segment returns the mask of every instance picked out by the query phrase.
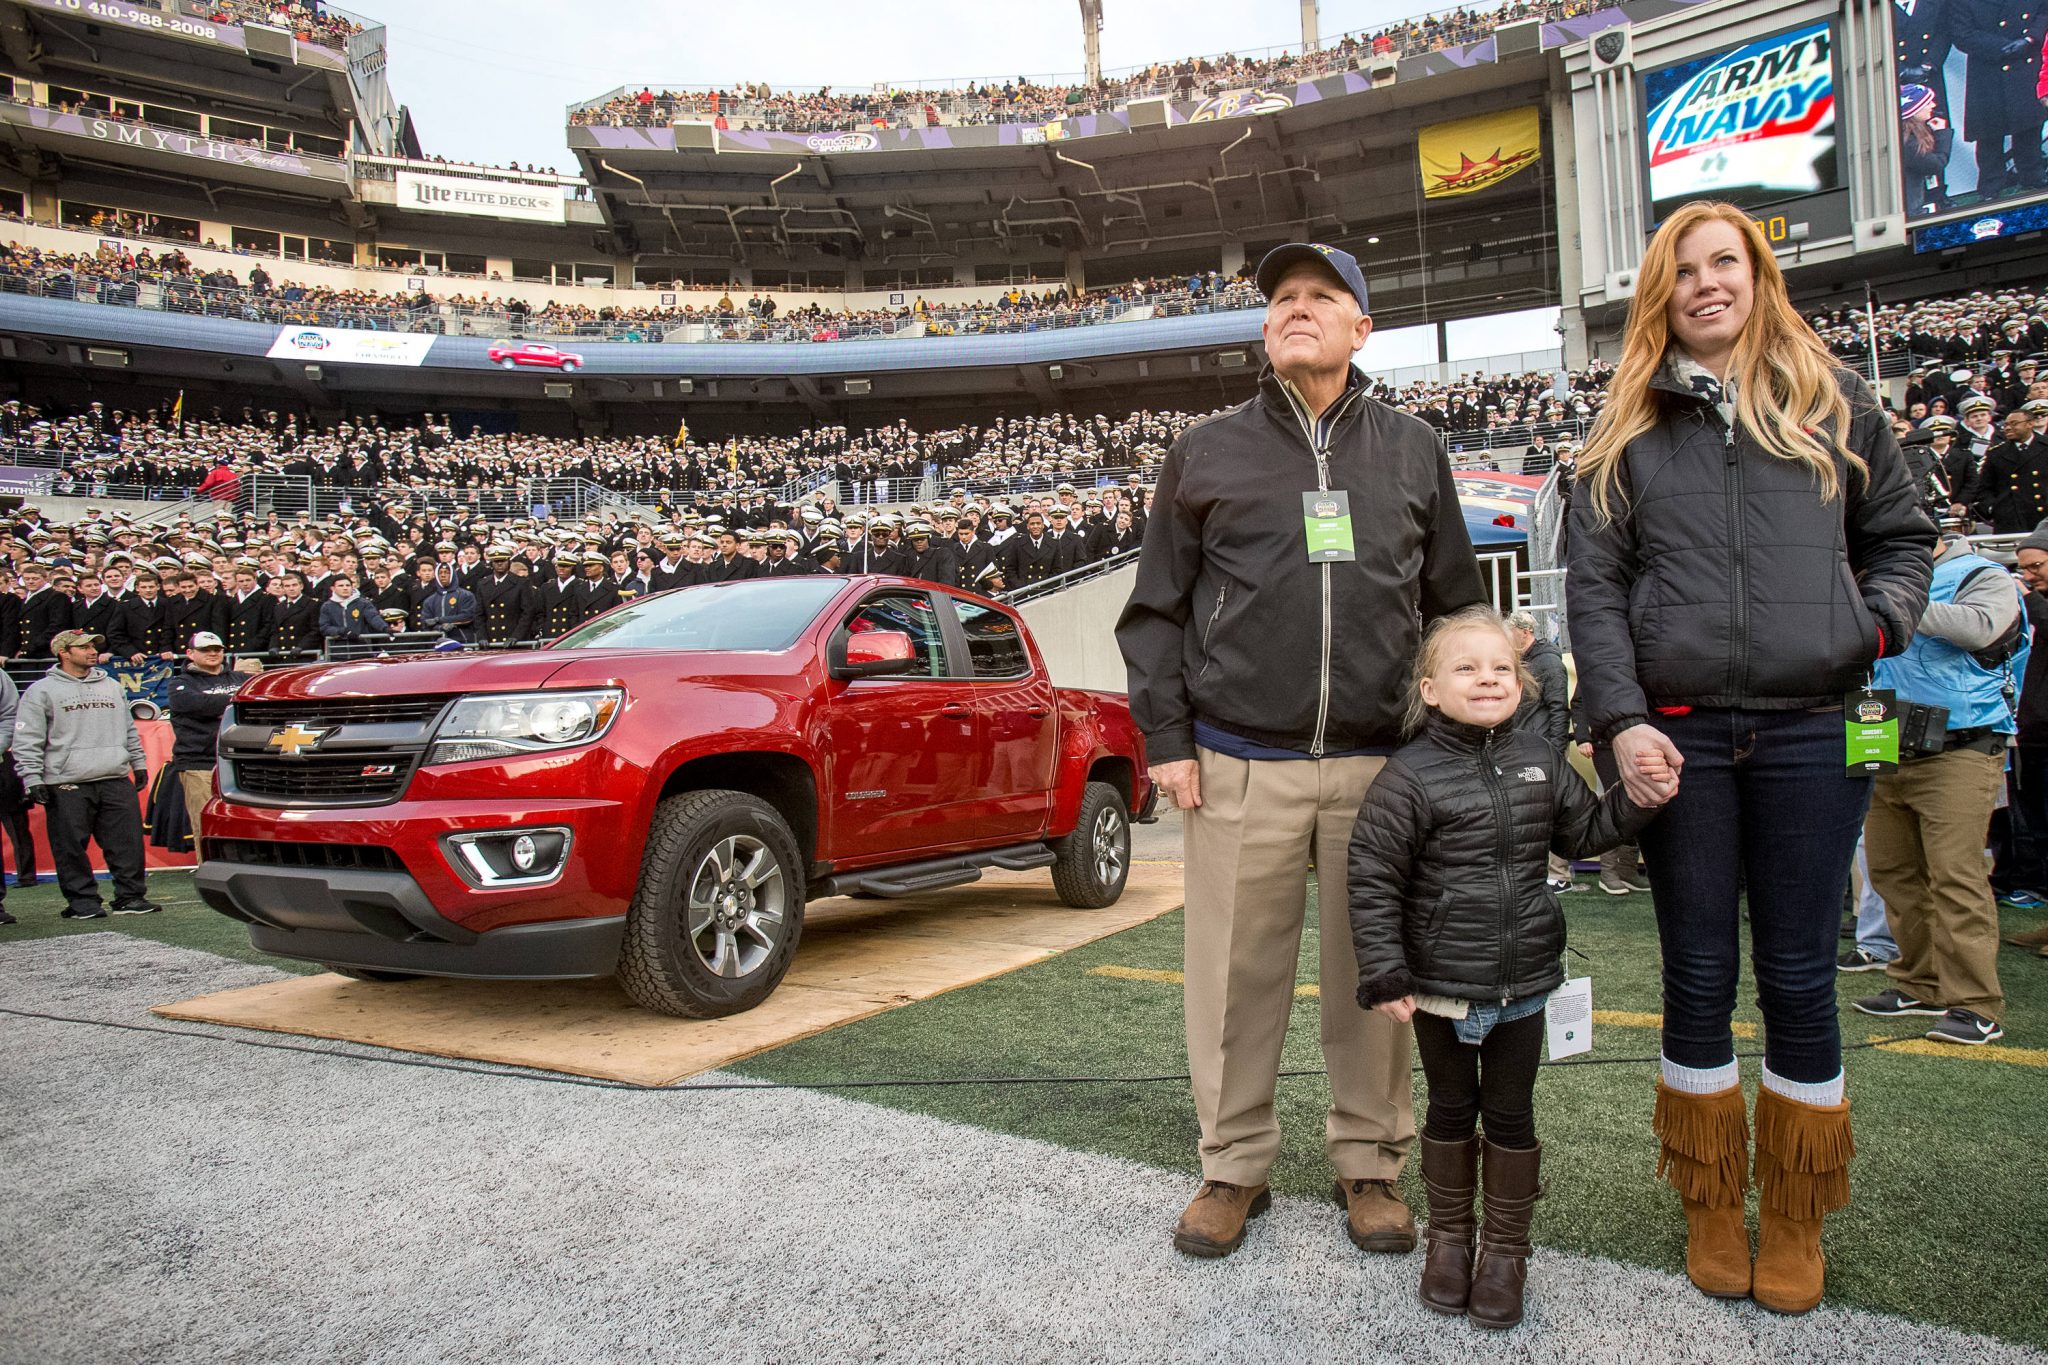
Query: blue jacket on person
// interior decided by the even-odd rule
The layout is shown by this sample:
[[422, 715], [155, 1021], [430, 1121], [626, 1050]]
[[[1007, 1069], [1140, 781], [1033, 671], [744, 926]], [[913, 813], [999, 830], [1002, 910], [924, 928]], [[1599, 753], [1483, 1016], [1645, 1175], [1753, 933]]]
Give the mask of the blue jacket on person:
[[[2018, 681], [2024, 676], [2030, 652], [2031, 627], [2022, 608], [2020, 589], [2004, 568], [1958, 545], [1935, 561], [1927, 608], [1910, 645], [1903, 653], [1876, 661], [1873, 685], [1894, 691], [1901, 699], [1949, 709], [1948, 730], [1986, 730], [2005, 735], [2016, 734]], [[2001, 659], [1991, 655], [2017, 623], [2018, 645]]]
[[352, 641], [372, 636], [380, 637], [388, 634], [371, 600], [359, 594], [343, 602], [330, 599], [321, 605], [319, 619], [320, 634], [326, 639]]

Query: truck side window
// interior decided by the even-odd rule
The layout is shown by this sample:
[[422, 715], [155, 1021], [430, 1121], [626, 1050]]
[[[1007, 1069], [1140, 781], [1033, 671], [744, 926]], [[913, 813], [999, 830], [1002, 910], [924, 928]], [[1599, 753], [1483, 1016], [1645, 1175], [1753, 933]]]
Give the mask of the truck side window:
[[1017, 623], [1003, 612], [958, 598], [949, 598], [956, 610], [966, 639], [975, 678], [1014, 678], [1024, 676], [1029, 670], [1029, 660]]
[[916, 673], [899, 676], [944, 677], [948, 675], [948, 661], [943, 634], [929, 596], [915, 593], [898, 593], [879, 596], [863, 603], [848, 620], [847, 629], [854, 634], [874, 630], [903, 632], [909, 636], [919, 665]]

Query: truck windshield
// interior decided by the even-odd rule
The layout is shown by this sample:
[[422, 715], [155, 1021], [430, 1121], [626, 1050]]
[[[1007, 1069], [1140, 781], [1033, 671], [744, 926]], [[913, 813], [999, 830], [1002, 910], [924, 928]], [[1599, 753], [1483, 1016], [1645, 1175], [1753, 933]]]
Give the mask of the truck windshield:
[[829, 601], [841, 591], [845, 581], [835, 576], [760, 580], [678, 589], [618, 608], [564, 636], [549, 648], [639, 648], [675, 651], [778, 651], [789, 647]]

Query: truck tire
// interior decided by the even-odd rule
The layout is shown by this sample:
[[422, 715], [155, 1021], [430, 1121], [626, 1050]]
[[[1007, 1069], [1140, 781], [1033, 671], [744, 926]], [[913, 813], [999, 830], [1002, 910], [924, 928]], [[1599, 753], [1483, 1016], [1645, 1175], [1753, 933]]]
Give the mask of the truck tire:
[[657, 807], [644, 851], [642, 873], [627, 916], [617, 972], [621, 986], [637, 1005], [683, 1018], [716, 1018], [744, 1011], [764, 1001], [785, 975], [801, 935], [805, 899], [804, 868], [795, 838], [775, 808], [755, 796], [731, 790], [701, 790], [666, 798]]
[[1053, 883], [1064, 905], [1086, 909], [1103, 908], [1119, 900], [1127, 880], [1130, 862], [1130, 815], [1116, 786], [1092, 780], [1084, 788], [1079, 814], [1073, 833], [1051, 844], [1057, 858], [1053, 868]]
[[324, 970], [352, 980], [368, 982], [397, 982], [417, 979], [417, 974], [405, 972], [369, 969], [335, 964], [321, 964]]

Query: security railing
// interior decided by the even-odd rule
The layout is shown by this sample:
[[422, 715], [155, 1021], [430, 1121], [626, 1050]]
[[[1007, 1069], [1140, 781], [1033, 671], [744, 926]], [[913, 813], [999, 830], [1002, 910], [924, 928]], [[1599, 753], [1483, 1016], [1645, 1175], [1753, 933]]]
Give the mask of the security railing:
[[1032, 584], [1016, 588], [1000, 595], [1003, 600], [1013, 605], [1018, 605], [1035, 600], [1136, 563], [1140, 550], [1132, 549], [1075, 568]]

